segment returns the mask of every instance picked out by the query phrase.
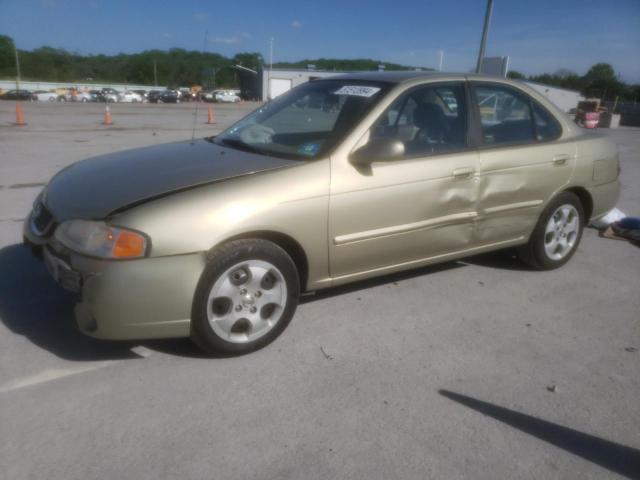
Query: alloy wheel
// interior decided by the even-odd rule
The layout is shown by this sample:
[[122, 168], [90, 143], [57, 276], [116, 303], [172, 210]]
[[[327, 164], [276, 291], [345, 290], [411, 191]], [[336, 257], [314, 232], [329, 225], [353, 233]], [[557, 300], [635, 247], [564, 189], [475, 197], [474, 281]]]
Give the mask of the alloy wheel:
[[248, 343], [264, 336], [278, 323], [285, 309], [287, 298], [287, 286], [283, 275], [278, 268], [268, 262], [260, 260], [248, 260], [234, 265], [225, 271], [215, 282], [209, 293], [207, 307], [207, 315], [210, 326], [218, 336], [232, 343]]

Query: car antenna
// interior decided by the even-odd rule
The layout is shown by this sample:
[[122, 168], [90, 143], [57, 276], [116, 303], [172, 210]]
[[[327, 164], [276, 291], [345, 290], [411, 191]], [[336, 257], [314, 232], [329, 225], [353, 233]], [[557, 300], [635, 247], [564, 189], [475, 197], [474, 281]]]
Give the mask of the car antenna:
[[[196, 99], [196, 101], [195, 110], [193, 114], [194, 117], [193, 122], [192, 137], [191, 142], [194, 142], [195, 139], [196, 127], [198, 116], [199, 107], [200, 99]], [[208, 33], [208, 29], [206, 29], [205, 32], [203, 44], [203, 50], [202, 48], [203, 57], [206, 52], [206, 48]]]

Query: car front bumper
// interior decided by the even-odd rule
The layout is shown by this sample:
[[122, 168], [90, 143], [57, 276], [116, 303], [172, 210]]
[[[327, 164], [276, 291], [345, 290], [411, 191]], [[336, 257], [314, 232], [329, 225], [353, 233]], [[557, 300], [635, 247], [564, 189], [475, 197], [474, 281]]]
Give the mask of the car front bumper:
[[124, 340], [185, 337], [190, 335], [190, 320], [193, 297], [197, 284], [207, 260], [203, 252], [180, 255], [127, 260], [108, 260], [91, 258], [65, 249], [51, 237], [47, 238], [38, 237], [31, 229], [31, 221], [26, 219], [23, 230], [25, 245], [31, 248], [35, 255], [43, 259], [52, 277], [64, 288], [78, 294], [78, 301], [75, 308], [76, 321], [80, 330], [87, 335], [101, 339]]

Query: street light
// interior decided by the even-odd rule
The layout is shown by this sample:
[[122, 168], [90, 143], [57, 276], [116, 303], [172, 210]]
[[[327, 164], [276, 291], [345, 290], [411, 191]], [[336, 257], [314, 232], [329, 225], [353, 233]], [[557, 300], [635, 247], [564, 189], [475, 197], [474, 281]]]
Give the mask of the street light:
[[487, 0], [487, 6], [485, 16], [483, 29], [477, 63], [476, 70], [476, 74], [481, 72], [482, 63], [485, 53], [486, 43], [488, 32], [492, 11], [493, 0]]

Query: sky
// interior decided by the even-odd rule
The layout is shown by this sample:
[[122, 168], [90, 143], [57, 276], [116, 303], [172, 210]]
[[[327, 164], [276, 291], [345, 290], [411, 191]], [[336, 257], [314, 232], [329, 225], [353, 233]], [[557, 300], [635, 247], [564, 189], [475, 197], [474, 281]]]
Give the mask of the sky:
[[[444, 52], [443, 71], [466, 72], [475, 66], [486, 4], [485, 0], [388, 0], [372, 1], [350, 0], [211, 1], [197, 0], [0, 0], [0, 33], [11, 36], [19, 48], [28, 50], [46, 45], [86, 54], [134, 53], [147, 49], [180, 47], [190, 50], [203, 50], [206, 32], [206, 50], [230, 56], [239, 52], [260, 52], [268, 61], [270, 37], [274, 38], [273, 62], [320, 58], [369, 58], [415, 66], [438, 68], [439, 50]], [[640, 84], [640, 0], [495, 0], [487, 47], [487, 56], [510, 56], [510, 68], [527, 74], [552, 73], [562, 68], [584, 74], [591, 65], [600, 62], [610, 62], [623, 81]]]

